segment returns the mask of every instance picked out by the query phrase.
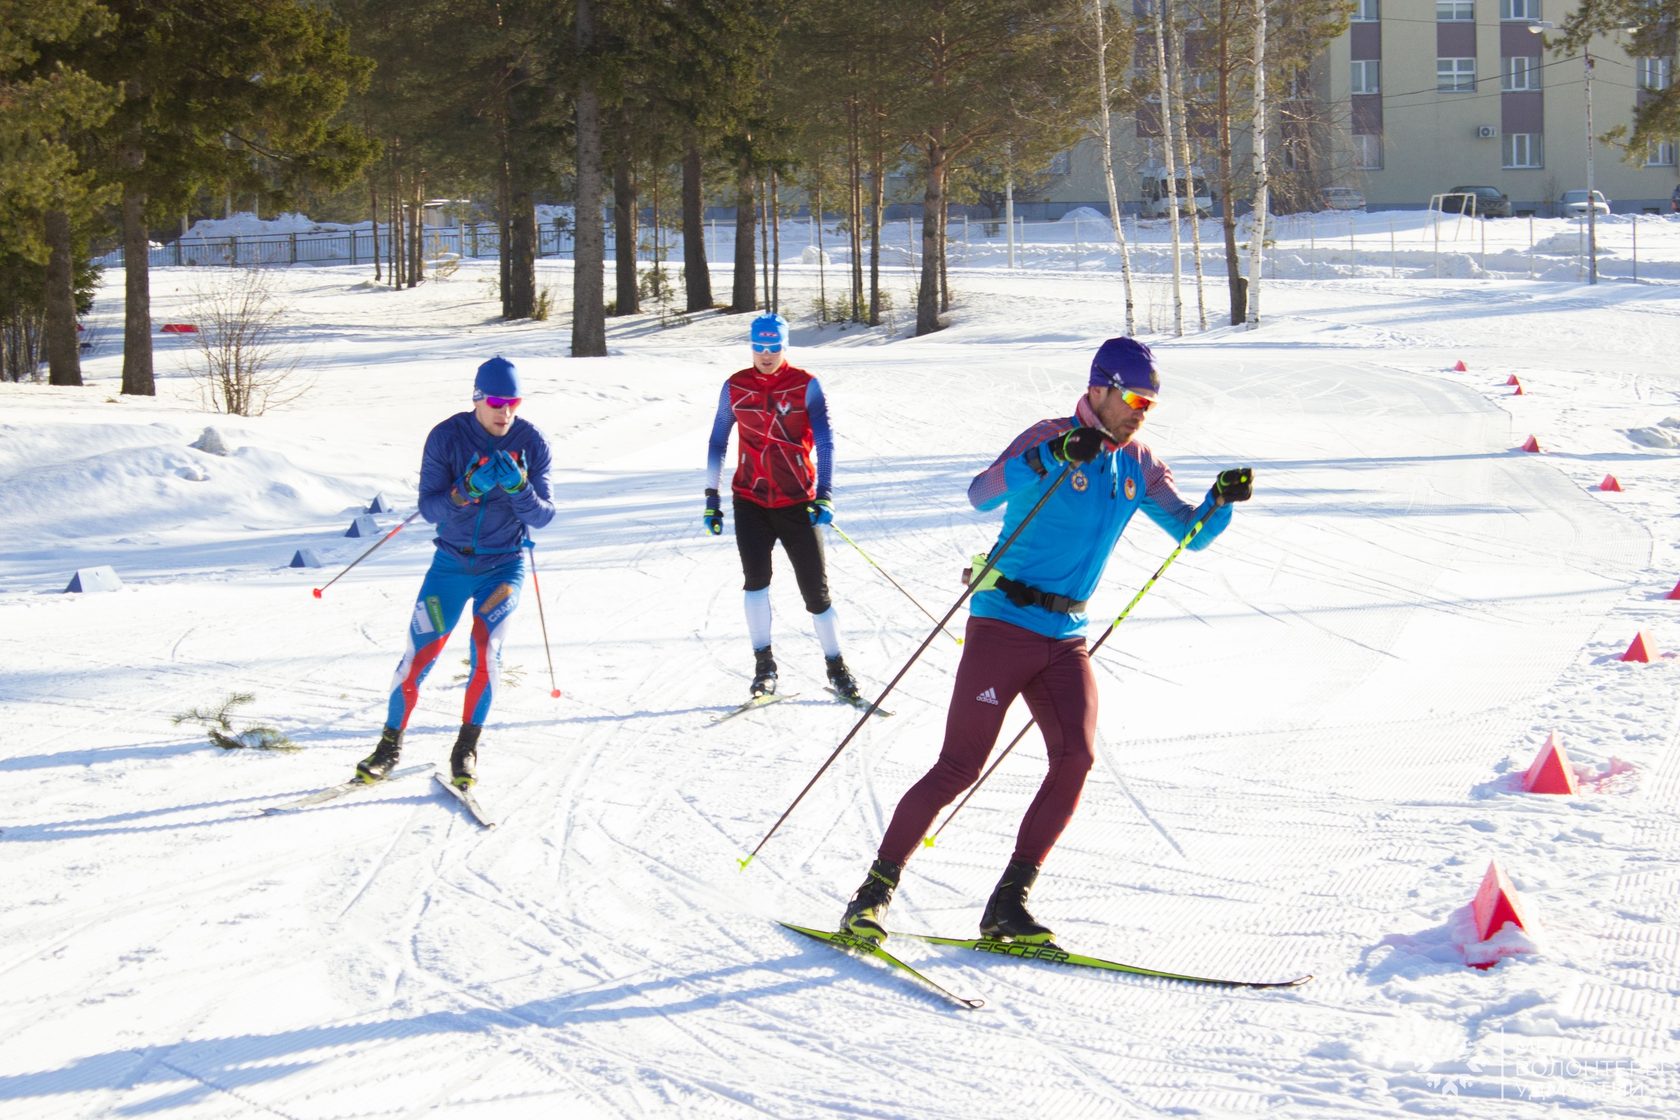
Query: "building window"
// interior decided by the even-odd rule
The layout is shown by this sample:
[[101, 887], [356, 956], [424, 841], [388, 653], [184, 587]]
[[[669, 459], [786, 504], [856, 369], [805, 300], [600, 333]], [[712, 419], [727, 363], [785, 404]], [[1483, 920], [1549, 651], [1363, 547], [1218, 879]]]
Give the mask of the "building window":
[[1358, 0], [1355, 10], [1351, 18], [1353, 22], [1375, 22], [1380, 20], [1380, 0]]
[[1539, 168], [1543, 166], [1541, 136], [1537, 133], [1508, 133], [1503, 138], [1503, 168], [1511, 169]]
[[1510, 56], [1502, 59], [1502, 73], [1501, 90], [1507, 92], [1534, 91], [1540, 89], [1540, 61], [1538, 57], [1530, 56]]
[[1380, 92], [1380, 60], [1354, 60], [1351, 64], [1351, 93], [1356, 94], [1376, 94]]
[[1352, 138], [1354, 147], [1355, 167], [1361, 170], [1380, 170], [1382, 166], [1382, 154], [1381, 137], [1377, 134], [1354, 134]]
[[1445, 93], [1475, 93], [1475, 58], [1437, 58], [1437, 91]]
[[1676, 150], [1676, 144], [1671, 141], [1663, 141], [1650, 144], [1647, 149], [1645, 165], [1656, 167], [1671, 167], [1677, 165]]
[[1540, 19], [1540, 0], [1500, 0], [1500, 20], [1505, 21], [1516, 21], [1525, 22], [1536, 21]]
[[1672, 59], [1665, 57], [1640, 57], [1638, 61], [1638, 83], [1640, 88], [1651, 90], [1663, 90], [1668, 88], [1672, 79]]
[[1437, 22], [1474, 22], [1474, 0], [1436, 0]]

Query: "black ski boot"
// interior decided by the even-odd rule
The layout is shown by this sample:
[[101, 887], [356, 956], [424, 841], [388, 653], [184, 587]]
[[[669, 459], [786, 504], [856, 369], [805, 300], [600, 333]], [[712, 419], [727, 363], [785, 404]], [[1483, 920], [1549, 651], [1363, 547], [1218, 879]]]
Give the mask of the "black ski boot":
[[892, 897], [902, 872], [902, 865], [878, 859], [873, 862], [866, 878], [851, 898], [840, 925], [842, 931], [873, 940], [883, 940], [887, 935], [884, 920]]
[[451, 757], [452, 784], [458, 789], [467, 790], [476, 783], [477, 744], [483, 729], [482, 725], [462, 724]]
[[375, 751], [356, 766], [356, 777], [364, 783], [371, 784], [384, 780], [396, 766], [400, 757], [403, 731], [385, 725]]
[[1050, 943], [1054, 937], [1051, 930], [1035, 920], [1026, 908], [1027, 897], [1039, 872], [1039, 867], [1023, 862], [1010, 862], [985, 907], [980, 925], [980, 933], [986, 938], [1033, 943]]
[[862, 705], [866, 704], [860, 692], [856, 681], [846, 665], [841, 654], [826, 659], [827, 676], [837, 697], [855, 705]]
[[774, 694], [777, 690], [777, 666], [772, 654], [771, 646], [767, 645], [754, 650], [755, 662], [755, 675], [750, 687], [752, 697]]

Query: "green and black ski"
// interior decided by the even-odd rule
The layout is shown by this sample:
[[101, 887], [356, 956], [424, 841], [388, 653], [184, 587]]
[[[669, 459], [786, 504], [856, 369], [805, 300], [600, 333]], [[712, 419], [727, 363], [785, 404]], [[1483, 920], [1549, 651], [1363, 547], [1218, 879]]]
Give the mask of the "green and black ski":
[[1311, 974], [1278, 980], [1242, 980], [1210, 977], [1143, 967], [1070, 952], [1053, 943], [1031, 943], [983, 938], [957, 938], [891, 931], [888, 936], [959, 948], [981, 953], [1054, 964], [1063, 964], [1203, 985], [1228, 987], [1283, 988], [1298, 986], [1312, 979]]
[[912, 978], [929, 990], [965, 1008], [974, 1009], [984, 1006], [984, 1000], [966, 998], [955, 994], [883, 948], [877, 941], [847, 932], [822, 930], [805, 927], [782, 921], [777, 922], [785, 928], [854, 955], [872, 957]]

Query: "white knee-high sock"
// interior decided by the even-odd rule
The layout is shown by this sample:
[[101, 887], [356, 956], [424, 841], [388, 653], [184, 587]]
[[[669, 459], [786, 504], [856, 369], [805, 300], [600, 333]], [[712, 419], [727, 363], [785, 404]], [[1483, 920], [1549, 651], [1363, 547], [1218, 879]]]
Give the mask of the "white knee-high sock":
[[840, 647], [837, 626], [837, 616], [832, 604], [827, 610], [811, 616], [813, 625], [826, 658], [832, 658], [840, 655]]
[[768, 588], [744, 592], [744, 605], [751, 643], [755, 650], [763, 648], [771, 644], [771, 632], [772, 614]]

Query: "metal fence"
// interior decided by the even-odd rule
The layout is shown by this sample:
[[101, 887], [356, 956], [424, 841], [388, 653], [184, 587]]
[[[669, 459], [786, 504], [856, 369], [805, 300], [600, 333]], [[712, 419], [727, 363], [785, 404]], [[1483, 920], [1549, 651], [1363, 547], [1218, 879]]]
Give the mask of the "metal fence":
[[[1584, 222], [1560, 220], [1484, 219], [1422, 211], [1274, 216], [1267, 226], [1266, 275], [1321, 279], [1364, 275], [1449, 277], [1487, 274], [1551, 279], [1582, 278], [1587, 268]], [[1119, 264], [1114, 232], [1106, 217], [1086, 211], [1035, 223], [1018, 218], [1011, 229], [999, 220], [953, 218], [947, 251], [954, 267], [1019, 267], [1117, 273]], [[376, 241], [372, 228], [362, 227], [227, 237], [188, 236], [150, 250], [152, 266], [273, 266], [320, 263], [372, 263]], [[1678, 279], [1674, 249], [1680, 238], [1680, 215], [1621, 215], [1598, 219], [1598, 274], [1630, 279]], [[804, 216], [781, 223], [779, 248], [783, 263], [846, 263], [849, 243], [845, 230], [831, 216], [820, 223]], [[427, 260], [495, 258], [500, 250], [499, 227], [491, 222], [424, 229], [422, 251]], [[1136, 270], [1145, 273], [1171, 272], [1171, 222], [1126, 216], [1121, 224]], [[921, 222], [900, 217], [882, 225], [879, 255], [884, 266], [917, 268], [921, 255]], [[663, 230], [657, 255], [649, 227], [641, 226], [632, 252], [640, 262], [681, 266], [681, 235]], [[734, 261], [734, 224], [714, 219], [707, 222], [707, 259], [716, 265]], [[569, 258], [575, 248], [570, 230], [549, 221], [538, 225], [538, 257]], [[1203, 269], [1223, 272], [1222, 234], [1215, 220], [1202, 223]], [[1195, 256], [1186, 222], [1180, 228], [1180, 265], [1188, 269]], [[614, 228], [606, 229], [607, 257], [618, 257]], [[389, 229], [381, 226], [377, 242], [382, 257], [387, 253]], [[121, 266], [120, 250], [100, 263]], [[1247, 242], [1247, 221], [1239, 225], [1239, 239]]]

